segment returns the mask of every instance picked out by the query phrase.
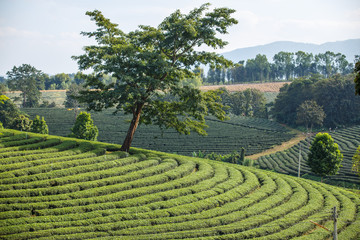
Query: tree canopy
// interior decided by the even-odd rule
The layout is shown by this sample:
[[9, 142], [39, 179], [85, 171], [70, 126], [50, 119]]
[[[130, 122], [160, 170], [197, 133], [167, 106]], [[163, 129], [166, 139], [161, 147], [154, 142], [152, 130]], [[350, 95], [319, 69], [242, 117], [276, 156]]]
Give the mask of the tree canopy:
[[[202, 64], [209, 64], [213, 68], [230, 67], [232, 62], [215, 53], [197, 50], [201, 46], [205, 45], [213, 48], [221, 48], [228, 44], [216, 35], [227, 33], [228, 27], [238, 22], [230, 16], [235, 10], [224, 8], [218, 8], [208, 12], [209, 3], [194, 9], [187, 14], [183, 14], [178, 10], [163, 20], [158, 27], [154, 27], [141, 25], [137, 30], [125, 33], [119, 29], [117, 24], [112, 23], [98, 10], [86, 13], [96, 24], [98, 28], [93, 32], [82, 32], [83, 35], [96, 40], [98, 45], [86, 46], [84, 54], [73, 58], [77, 60], [80, 70], [94, 69], [94, 73], [86, 78], [86, 86], [97, 90], [81, 92], [80, 101], [88, 103], [88, 109], [99, 111], [105, 108], [115, 107], [117, 111], [122, 111], [126, 114], [131, 114], [132, 118], [127, 135], [122, 146], [122, 150], [128, 151], [138, 124], [158, 124], [162, 129], [173, 128], [180, 133], [189, 134], [191, 130], [201, 134], [205, 134], [205, 115], [211, 114], [220, 119], [225, 119], [225, 113], [222, 108], [222, 104], [218, 102], [219, 96], [216, 92], [209, 92], [203, 93], [199, 90], [190, 86], [181, 86], [181, 80], [194, 78], [196, 74], [191, 70]], [[103, 74], [109, 74], [117, 79], [115, 83], [104, 84], [100, 79]], [[164, 94], [173, 96], [172, 100], [164, 100]]]
[[7, 76], [8, 80], [7, 82], [9, 89], [14, 90], [21, 91], [22, 103], [22, 107], [38, 107], [41, 96], [40, 89], [44, 89], [45, 87], [44, 83], [45, 79], [45, 75], [39, 70], [32, 66], [28, 64], [24, 64], [18, 67], [14, 66], [12, 70], [7, 72]]
[[312, 100], [316, 101], [318, 105], [322, 106], [326, 116], [323, 122], [324, 126], [329, 127], [334, 127], [340, 125], [360, 124], [360, 98], [354, 95], [354, 83], [352, 75], [346, 76], [335, 75], [327, 79], [324, 79], [317, 75], [311, 76], [313, 77], [296, 79], [290, 84], [285, 85], [280, 91], [276, 98], [272, 112], [273, 115], [279, 122], [291, 125], [296, 125], [297, 114], [297, 110], [302, 103], [308, 100]]
[[12, 125], [15, 118], [17, 118], [20, 114], [21, 113], [18, 108], [8, 97], [4, 95], [0, 95], [0, 120], [5, 128], [11, 128]]
[[305, 123], [306, 128], [308, 129], [310, 123], [311, 131], [312, 129], [314, 124], [317, 125], [322, 126], [324, 118], [326, 116], [322, 107], [317, 104], [316, 101], [312, 100], [307, 100], [300, 105], [297, 110], [297, 118], [296, 122], [302, 124], [300, 123]]
[[80, 112], [80, 113], [77, 117], [74, 125], [71, 131], [70, 137], [73, 137], [92, 141], [96, 141], [97, 139], [98, 133], [98, 129], [94, 124], [93, 120], [91, 118], [91, 114], [86, 112]]
[[309, 154], [308, 155], [308, 160], [307, 162], [312, 172], [322, 177], [329, 175], [335, 175], [341, 166], [343, 156], [340, 151], [337, 145], [332, 138], [328, 133], [318, 133], [315, 137], [311, 145]]
[[48, 127], [45, 120], [44, 121], [44, 117], [42, 117], [40, 118], [37, 114], [32, 123], [30, 131], [36, 133], [44, 134], [48, 134], [49, 132]]

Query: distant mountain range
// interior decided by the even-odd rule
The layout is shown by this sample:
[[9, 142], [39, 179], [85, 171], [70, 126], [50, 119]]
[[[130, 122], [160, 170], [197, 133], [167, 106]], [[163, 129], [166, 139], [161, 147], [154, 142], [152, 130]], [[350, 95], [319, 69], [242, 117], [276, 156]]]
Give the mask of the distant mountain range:
[[266, 55], [269, 62], [273, 62], [273, 56], [281, 51], [294, 53], [298, 51], [302, 51], [315, 54], [322, 53], [329, 51], [336, 53], [340, 53], [344, 54], [349, 62], [353, 63], [356, 55], [360, 55], [360, 39], [352, 39], [348, 40], [333, 42], [328, 42], [320, 45], [316, 44], [302, 43], [287, 41], [279, 41], [264, 45], [255, 46], [253, 47], [241, 48], [228, 52], [222, 53], [222, 55], [234, 62], [239, 62], [237, 61], [251, 59], [255, 58], [257, 54], [262, 54]]

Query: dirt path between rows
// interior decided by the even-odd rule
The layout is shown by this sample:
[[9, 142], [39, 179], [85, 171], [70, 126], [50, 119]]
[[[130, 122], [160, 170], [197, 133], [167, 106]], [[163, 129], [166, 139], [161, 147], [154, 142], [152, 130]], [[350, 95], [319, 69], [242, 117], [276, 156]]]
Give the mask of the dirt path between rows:
[[289, 128], [290, 127], [284, 126], [293, 132], [296, 133], [296, 136], [288, 141], [287, 142], [283, 142], [281, 145], [274, 146], [273, 148], [263, 151], [263, 152], [248, 156], [245, 157], [250, 159], [254, 160], [257, 160], [259, 157], [267, 155], [281, 151], [288, 149], [297, 144], [301, 141], [306, 139], [306, 134], [304, 134], [301, 132], [297, 130]]

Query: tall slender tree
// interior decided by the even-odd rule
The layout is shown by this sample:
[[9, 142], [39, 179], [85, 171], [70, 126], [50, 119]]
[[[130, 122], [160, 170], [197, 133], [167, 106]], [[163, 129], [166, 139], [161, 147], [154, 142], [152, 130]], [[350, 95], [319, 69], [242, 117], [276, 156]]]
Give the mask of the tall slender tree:
[[[218, 34], [225, 34], [230, 26], [237, 23], [237, 19], [230, 17], [234, 10], [226, 8], [218, 8], [208, 12], [209, 4], [205, 4], [191, 11], [187, 14], [183, 14], [178, 10], [163, 20], [158, 27], [145, 26], [141, 25], [138, 30], [127, 33], [122, 31], [99, 11], [86, 12], [96, 24], [98, 28], [93, 32], [83, 32], [82, 34], [96, 40], [98, 45], [84, 47], [85, 53], [74, 58], [78, 63], [80, 70], [94, 69], [94, 73], [86, 78], [86, 85], [98, 90], [92, 91], [83, 91], [78, 99], [89, 104], [89, 109], [100, 111], [105, 108], [115, 107], [117, 111], [122, 111], [131, 115], [132, 119], [121, 149], [125, 151], [129, 151], [135, 132], [139, 124], [155, 124], [163, 128], [174, 128], [180, 133], [189, 134], [191, 130], [201, 134], [206, 134], [205, 115], [213, 114], [220, 119], [225, 119], [225, 113], [222, 104], [217, 101], [220, 97], [214, 92], [203, 93], [197, 89], [186, 86], [180, 87], [179, 82], [185, 78], [193, 78], [195, 74], [191, 69], [202, 64], [209, 64], [213, 68], [219, 68], [232, 66], [232, 62], [217, 54], [194, 49], [204, 45], [214, 48], [223, 48], [227, 43], [218, 37]], [[98, 78], [103, 74], [110, 74], [117, 79], [116, 83], [105, 84]], [[168, 101], [162, 97], [164, 92], [173, 96], [172, 101]]]

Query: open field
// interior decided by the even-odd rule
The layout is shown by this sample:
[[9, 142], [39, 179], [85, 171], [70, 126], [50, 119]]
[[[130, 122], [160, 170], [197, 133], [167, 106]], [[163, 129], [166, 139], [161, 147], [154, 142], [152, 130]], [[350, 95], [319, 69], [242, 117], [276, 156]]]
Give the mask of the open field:
[[[243, 146], [246, 151], [246, 155], [256, 154], [288, 140], [292, 138], [294, 134], [278, 123], [264, 119], [233, 116], [232, 119], [224, 122], [219, 121], [213, 118], [208, 118], [206, 123], [210, 126], [207, 130], [208, 136], [200, 136], [195, 133], [186, 136], [180, 135], [174, 130], [167, 130], [163, 132], [156, 126], [139, 126], [138, 130], [136, 131], [133, 146], [148, 149], [171, 153], [176, 153], [184, 155], [191, 155], [193, 152], [204, 151], [208, 153], [214, 152], [224, 154], [230, 153], [234, 151], [240, 151]], [[112, 110], [105, 110], [107, 111], [91, 113], [95, 124], [99, 130], [98, 141], [122, 144], [129, 126], [129, 116], [125, 116], [120, 113], [116, 116], [112, 115]], [[49, 127], [50, 134], [54, 135], [65, 136], [69, 135], [70, 130], [74, 123], [74, 113], [65, 109], [22, 109], [33, 118], [36, 114], [44, 117]]]
[[249, 88], [257, 89], [261, 91], [262, 92], [274, 92], [278, 93], [279, 92], [281, 87], [286, 84], [290, 84], [292, 82], [270, 82], [268, 83], [256, 83], [240, 84], [226, 85], [222, 85], [204, 86], [200, 87], [200, 89], [206, 91], [211, 90], [215, 90], [219, 88], [225, 88], [229, 91], [232, 92], [243, 91]]
[[[0, 139], [0, 209], [0, 239], [88, 239], [92, 238], [111, 239], [117, 238], [126, 239], [299, 239], [330, 239], [333, 230], [332, 209], [335, 205], [338, 210], [338, 239], [357, 239], [360, 235], [360, 196], [343, 189], [312, 181], [248, 167], [139, 149], [131, 149], [131, 155], [117, 151], [119, 146], [44, 135], [27, 133], [11, 130], [3, 130]], [[311, 220], [329, 228], [329, 232], [314, 225]]]
[[[248, 88], [254, 88], [264, 92], [267, 102], [273, 101], [278, 93], [280, 88], [286, 83], [291, 83], [289, 82], [276, 82], [272, 83], [263, 83], [245, 84], [225, 85], [203, 86], [199, 88], [204, 91], [213, 90], [217, 89], [221, 87], [225, 87], [227, 89], [232, 92], [240, 91], [244, 91]], [[55, 102], [58, 107], [64, 107], [64, 103], [66, 99], [66, 90], [41, 90], [42, 101], [47, 101], [50, 103]], [[21, 91], [14, 91], [8, 92], [5, 94], [12, 99], [20, 96]], [[21, 101], [16, 102], [19, 106], [21, 103]]]
[[[260, 156], [257, 161], [261, 168], [266, 169], [271, 169], [281, 173], [290, 174], [297, 176], [298, 172], [298, 167], [300, 148], [301, 150], [301, 175], [307, 174], [312, 175], [310, 169], [306, 163], [310, 145], [313, 139], [313, 136], [302, 141], [290, 148], [286, 150], [263, 156]], [[325, 178], [325, 180], [333, 180], [349, 182], [360, 186], [360, 180], [356, 173], [351, 170], [352, 166], [352, 158], [355, 153], [357, 148], [360, 144], [360, 126], [351, 127], [342, 129], [329, 133], [337, 144], [338, 144], [341, 152], [344, 156], [342, 164], [343, 165], [340, 169], [337, 175]]]

